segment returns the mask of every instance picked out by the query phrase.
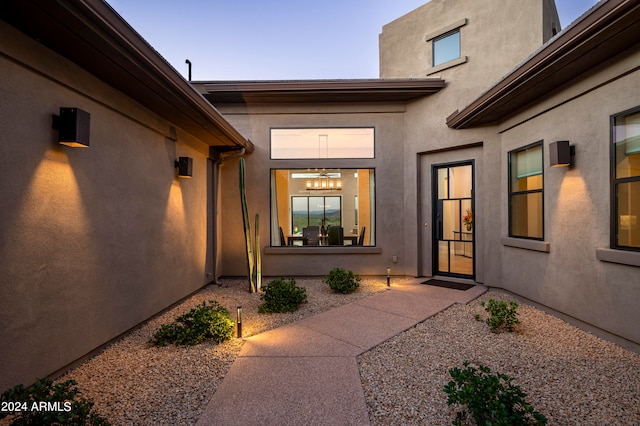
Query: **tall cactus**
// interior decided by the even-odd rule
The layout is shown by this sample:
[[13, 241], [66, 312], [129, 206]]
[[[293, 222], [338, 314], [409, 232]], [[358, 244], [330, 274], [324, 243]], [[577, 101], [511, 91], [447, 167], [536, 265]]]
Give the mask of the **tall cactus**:
[[254, 255], [252, 249], [252, 245], [250, 227], [246, 196], [245, 167], [245, 160], [241, 157], [239, 160], [239, 177], [240, 195], [242, 208], [243, 218], [244, 232], [246, 247], [248, 278], [251, 292], [253, 293], [259, 291], [254, 280]]

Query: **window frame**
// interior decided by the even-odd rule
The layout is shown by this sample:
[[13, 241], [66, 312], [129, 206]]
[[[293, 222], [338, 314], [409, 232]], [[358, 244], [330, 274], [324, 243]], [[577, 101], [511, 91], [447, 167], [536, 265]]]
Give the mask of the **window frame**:
[[[332, 246], [304, 246], [304, 250], [295, 250], [301, 248], [296, 246], [282, 245], [274, 244], [276, 236], [272, 223], [273, 206], [274, 198], [273, 184], [270, 184], [269, 198], [270, 208], [269, 223], [270, 241], [269, 246], [265, 247], [265, 253], [306, 254], [325, 254], [345, 251], [349, 253], [380, 253], [381, 249], [378, 247], [377, 230], [377, 225], [378, 193], [376, 181], [377, 168], [373, 165], [366, 163], [357, 165], [351, 164], [342, 167], [323, 164], [322, 169], [359, 170], [357, 169], [368, 170], [371, 172], [370, 178], [373, 182], [373, 200], [370, 205], [371, 209], [371, 217], [366, 232], [368, 235], [369, 244], [360, 246], [356, 245]], [[270, 181], [272, 181], [274, 172], [284, 170], [290, 171], [295, 170], [308, 170], [314, 166], [305, 161], [301, 164], [291, 164], [290, 160], [277, 160], [278, 166], [273, 165], [270, 169]], [[340, 217], [341, 225], [344, 229], [345, 212], [344, 207], [345, 197], [342, 193], [340, 196]], [[308, 195], [311, 196], [325, 196], [330, 197], [335, 195], [327, 194]], [[289, 194], [288, 198], [290, 202], [295, 195]], [[362, 228], [362, 224], [357, 224], [359, 232]], [[289, 216], [291, 222], [292, 214], [290, 211]], [[319, 160], [312, 160], [310, 161], [316, 162]], [[351, 159], [349, 163], [354, 162]], [[296, 163], [302, 163], [298, 160]]]
[[[432, 39], [431, 42], [432, 57], [431, 66], [434, 68], [450, 63], [459, 59], [462, 57], [462, 40], [460, 28], [457, 28], [438, 36]], [[436, 63], [436, 42], [444, 40], [456, 34], [458, 35], [458, 55], [454, 58], [452, 58], [442, 62]]]
[[631, 246], [626, 246], [618, 244], [618, 222], [618, 193], [619, 185], [634, 182], [640, 182], [640, 175], [636, 176], [621, 178], [617, 178], [616, 171], [617, 167], [616, 148], [616, 141], [615, 122], [618, 118], [633, 114], [640, 113], [640, 106], [639, 106], [614, 114], [610, 116], [610, 138], [609, 142], [610, 146], [610, 210], [611, 214], [610, 227], [610, 249], [634, 252], [640, 252], [640, 248]]
[[[269, 129], [269, 156], [270, 160], [279, 161], [324, 161], [347, 160], [357, 160], [362, 161], [371, 160], [375, 160], [377, 151], [376, 142], [376, 126], [336, 126], [314, 127], [286, 127], [276, 126]], [[323, 157], [294, 156], [282, 157], [274, 156], [274, 138], [273, 140], [274, 132], [279, 130], [288, 131], [325, 131], [327, 132], [345, 130], [372, 130], [372, 156], [350, 157], [331, 156]]]
[[[545, 213], [544, 190], [545, 185], [544, 180], [544, 140], [540, 140], [508, 152], [508, 171], [507, 175], [508, 183], [508, 237], [512, 238], [536, 241], [544, 241], [545, 235]], [[516, 195], [521, 195], [532, 194], [534, 193], [540, 193], [542, 201], [541, 210], [542, 224], [541, 233], [541, 237], [536, 237], [516, 235], [513, 234], [512, 224], [513, 210], [513, 197]], [[541, 170], [542, 184], [540, 189], [520, 191], [513, 191], [512, 184], [512, 169], [515, 163], [512, 159], [512, 156], [514, 156], [518, 153], [539, 146], [541, 147]]]

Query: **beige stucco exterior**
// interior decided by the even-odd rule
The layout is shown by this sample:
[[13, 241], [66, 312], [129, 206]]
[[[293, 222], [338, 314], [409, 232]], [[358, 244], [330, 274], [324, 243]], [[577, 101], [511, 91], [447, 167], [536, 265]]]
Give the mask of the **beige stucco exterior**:
[[[640, 342], [640, 314], [636, 306], [640, 297], [640, 253], [625, 253], [618, 250], [619, 255], [636, 258], [635, 265], [606, 262], [598, 259], [598, 251], [609, 251], [611, 214], [610, 181], [610, 116], [638, 106], [640, 98], [638, 63], [640, 56], [637, 51], [627, 53], [591, 72], [563, 90], [500, 124], [496, 130], [501, 133], [501, 201], [494, 213], [501, 217], [500, 229], [504, 238], [508, 229], [507, 192], [507, 152], [527, 144], [542, 140], [544, 149], [544, 241], [549, 252], [524, 249], [510, 245], [518, 242], [508, 238], [499, 250], [502, 257], [499, 286], [568, 315], [635, 342]], [[549, 166], [548, 144], [558, 140], [569, 140], [577, 149], [572, 167], [553, 168]]]
[[[1, 21], [0, 26], [0, 78], [2, 134], [0, 138], [0, 192], [2, 196], [0, 241], [0, 388], [5, 389], [18, 383], [27, 383], [57, 371], [208, 283], [213, 272], [208, 241], [212, 236], [207, 225], [210, 169], [206, 155], [187, 146], [185, 142], [209, 152], [204, 143], [177, 129], [177, 142], [170, 139], [172, 123], [161, 118], [63, 58]], [[57, 145], [57, 131], [52, 128], [52, 115], [58, 115], [60, 107], [76, 106], [91, 114], [90, 148], [74, 148]], [[180, 156], [193, 157], [193, 179], [177, 179], [174, 161]]]
[[[260, 245], [263, 277], [321, 275], [338, 266], [365, 275], [384, 275], [389, 266], [393, 275], [434, 276], [432, 171], [434, 166], [470, 162], [474, 171], [474, 270], [467, 280], [508, 290], [637, 350], [639, 346], [640, 252], [610, 249], [610, 116], [640, 105], [638, 40], [632, 47], [540, 95], [531, 102], [488, 123], [454, 126], [448, 119], [463, 111], [531, 60], [533, 51], [554, 50], [547, 42], [559, 28], [553, 0], [501, 2], [470, 0], [434, 0], [384, 26], [380, 35], [380, 81], [364, 83], [372, 92], [354, 96], [361, 83], [320, 96], [328, 82], [299, 83], [298, 87], [321, 91], [261, 101], [206, 103], [207, 81], [187, 83], [161, 61], [153, 62], [178, 87], [180, 108], [154, 108], [145, 92], [125, 93], [2, 21], [0, 25], [0, 122], [3, 132], [0, 138], [0, 316], [0, 389], [53, 374], [221, 276], [246, 276], [246, 257], [238, 184], [238, 155], [246, 156], [249, 216], [260, 215]], [[271, 171], [306, 168], [375, 169], [375, 211], [369, 211], [375, 222], [375, 244], [352, 247], [284, 247], [272, 243]], [[544, 148], [544, 240], [534, 241], [508, 237], [508, 152], [541, 140]], [[375, 128], [375, 158], [358, 159], [278, 160], [270, 158], [271, 128], [347, 128], [351, 127]], [[77, 107], [91, 113], [91, 146], [87, 149], [60, 147], [50, 119], [62, 107]], [[431, 37], [458, 27], [461, 35], [461, 59], [431, 68]], [[410, 99], [384, 97], [385, 80], [432, 78], [445, 85]], [[576, 147], [575, 164], [569, 168], [549, 167], [548, 144], [567, 139]], [[193, 179], [179, 179], [173, 162], [180, 156], [193, 157]], [[177, 122], [190, 123], [180, 109], [195, 102], [197, 123], [187, 130]], [[117, 17], [114, 28], [128, 29]], [[232, 134], [229, 141], [214, 129]], [[495, 102], [509, 102], [508, 94]], [[280, 223], [290, 216], [281, 212]], [[77, 4], [103, 5], [97, 1]]]

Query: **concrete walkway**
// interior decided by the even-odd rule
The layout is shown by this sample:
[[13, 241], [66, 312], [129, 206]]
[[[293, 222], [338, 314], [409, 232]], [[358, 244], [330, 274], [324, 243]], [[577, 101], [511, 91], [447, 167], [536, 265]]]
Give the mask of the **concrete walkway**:
[[468, 303], [488, 290], [483, 286], [476, 286], [466, 291], [455, 290], [420, 284], [423, 278], [409, 284], [394, 285], [388, 290], [340, 307], [248, 338], [239, 355], [198, 421], [199, 425], [369, 425], [369, 417], [359, 374], [357, 356], [456, 303]]

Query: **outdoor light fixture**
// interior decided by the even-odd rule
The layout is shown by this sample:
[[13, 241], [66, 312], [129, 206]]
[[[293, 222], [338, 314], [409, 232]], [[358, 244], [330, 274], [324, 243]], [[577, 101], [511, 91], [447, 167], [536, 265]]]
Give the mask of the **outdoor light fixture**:
[[90, 114], [78, 108], [61, 107], [59, 115], [53, 115], [52, 120], [52, 128], [58, 130], [58, 143], [72, 147], [79, 147], [88, 148], [90, 137]]
[[550, 166], [554, 167], [571, 166], [571, 159], [575, 154], [575, 146], [571, 146], [569, 141], [559, 141], [551, 143], [549, 146], [550, 154]]
[[178, 177], [183, 178], [192, 178], [192, 158], [188, 157], [180, 157], [175, 163], [175, 167], [178, 168]]
[[240, 306], [238, 307], [237, 308], [237, 336], [238, 338], [242, 338], [242, 307]]
[[389, 267], [386, 268], [387, 276], [387, 286], [390, 287], [390, 280], [391, 276], [390, 278], [391, 268]]

